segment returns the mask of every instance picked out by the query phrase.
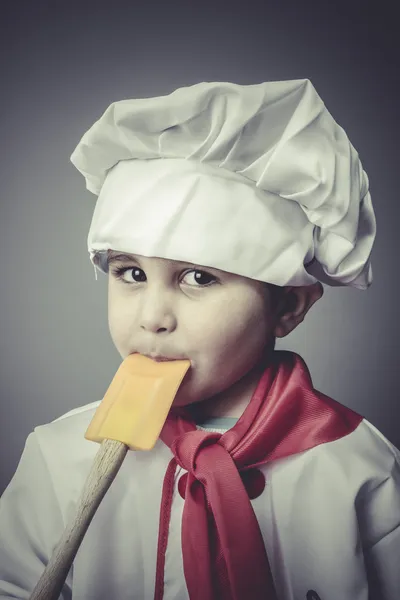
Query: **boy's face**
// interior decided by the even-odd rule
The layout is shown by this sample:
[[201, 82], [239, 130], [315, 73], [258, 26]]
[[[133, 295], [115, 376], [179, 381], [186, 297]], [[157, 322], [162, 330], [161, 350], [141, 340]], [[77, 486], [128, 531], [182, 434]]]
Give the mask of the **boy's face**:
[[160, 355], [169, 358], [188, 358], [192, 363], [175, 398], [174, 406], [181, 406], [207, 399], [226, 390], [262, 362], [266, 346], [272, 340], [274, 325], [269, 287], [261, 282], [218, 270], [177, 261], [132, 255], [129, 261], [110, 260], [108, 296], [109, 308], [109, 326], [112, 339], [122, 358], [136, 352], [149, 355]]

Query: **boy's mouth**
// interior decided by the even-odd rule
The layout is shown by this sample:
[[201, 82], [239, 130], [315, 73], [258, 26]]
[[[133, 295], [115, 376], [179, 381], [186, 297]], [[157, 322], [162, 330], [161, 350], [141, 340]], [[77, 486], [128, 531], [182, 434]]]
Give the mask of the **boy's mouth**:
[[157, 362], [161, 362], [179, 360], [184, 360], [184, 357], [168, 357], [161, 355], [159, 355], [152, 353], [149, 354], [143, 353], [143, 355]]

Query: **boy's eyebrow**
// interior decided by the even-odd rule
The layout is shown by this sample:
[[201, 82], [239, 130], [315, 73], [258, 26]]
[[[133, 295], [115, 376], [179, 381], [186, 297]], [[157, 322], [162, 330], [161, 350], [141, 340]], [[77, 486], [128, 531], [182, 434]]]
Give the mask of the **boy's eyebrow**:
[[123, 253], [110, 253], [109, 257], [108, 258], [108, 264], [110, 264], [117, 261], [126, 263], [129, 262], [137, 262], [137, 260], [135, 256], [129, 254]]
[[[139, 258], [134, 255], [121, 252], [114, 251], [110, 251], [108, 255], [108, 266], [115, 262], [130, 263], [134, 262], [140, 265]], [[173, 261], [176, 262], [182, 262], [182, 264], [192, 267], [196, 267], [195, 263], [188, 262], [184, 261]], [[207, 267], [197, 266], [199, 269], [215, 271], [217, 269], [213, 269], [213, 267]]]

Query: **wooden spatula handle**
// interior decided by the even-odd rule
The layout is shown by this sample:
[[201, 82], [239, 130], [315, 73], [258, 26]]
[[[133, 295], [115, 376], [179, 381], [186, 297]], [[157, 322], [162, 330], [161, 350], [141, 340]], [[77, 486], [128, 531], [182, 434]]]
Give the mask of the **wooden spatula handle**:
[[46, 567], [32, 593], [29, 600], [57, 600], [60, 594], [74, 559], [90, 523], [100, 503], [115, 477], [126, 455], [128, 448], [124, 443], [107, 439], [102, 442], [84, 486], [81, 496], [78, 502], [77, 509], [74, 519], [67, 526]]

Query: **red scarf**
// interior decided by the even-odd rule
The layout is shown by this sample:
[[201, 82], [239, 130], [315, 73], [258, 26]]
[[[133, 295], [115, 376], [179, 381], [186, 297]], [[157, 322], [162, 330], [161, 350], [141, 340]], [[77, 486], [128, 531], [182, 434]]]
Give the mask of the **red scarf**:
[[318, 445], [344, 437], [356, 429], [363, 417], [313, 388], [309, 371], [303, 359], [297, 353], [286, 351], [274, 351], [249, 403], [236, 425], [223, 434], [197, 430], [195, 423], [186, 409], [171, 410], [159, 437], [170, 448], [174, 455], [165, 474], [161, 507], [155, 594], [155, 600], [163, 600], [164, 570], [175, 471], [177, 463], [187, 471], [185, 498], [182, 521], [182, 545], [184, 572], [190, 600], [273, 600], [277, 599], [267, 555], [257, 520], [244, 483], [244, 472], [271, 461], [305, 451]]

